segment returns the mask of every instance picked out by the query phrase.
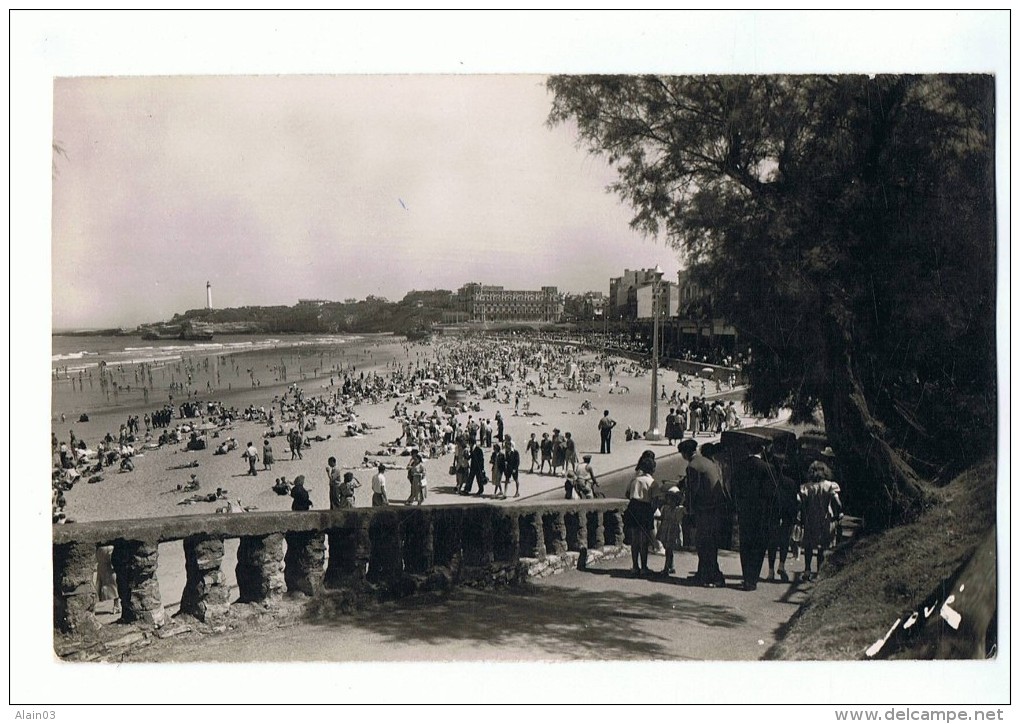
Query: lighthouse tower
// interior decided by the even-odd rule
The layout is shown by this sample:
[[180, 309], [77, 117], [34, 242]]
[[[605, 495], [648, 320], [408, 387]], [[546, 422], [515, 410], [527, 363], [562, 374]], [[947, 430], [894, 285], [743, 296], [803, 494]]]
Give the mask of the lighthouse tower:
[[212, 308], [212, 301], [211, 282], [207, 281], [206, 289], [206, 293], [207, 299], [206, 309], [211, 310]]

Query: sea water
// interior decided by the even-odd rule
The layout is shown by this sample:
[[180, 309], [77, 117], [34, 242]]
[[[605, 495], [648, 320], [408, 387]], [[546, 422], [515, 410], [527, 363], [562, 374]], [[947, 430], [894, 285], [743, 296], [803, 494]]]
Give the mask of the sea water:
[[158, 408], [172, 400], [178, 404], [190, 398], [208, 400], [217, 392], [300, 382], [308, 379], [336, 374], [365, 361], [366, 348], [379, 341], [392, 341], [393, 335], [221, 335], [213, 341], [143, 340], [134, 336], [79, 336], [53, 335], [51, 361], [52, 409], [54, 417], [64, 414], [70, 416], [112, 408]]

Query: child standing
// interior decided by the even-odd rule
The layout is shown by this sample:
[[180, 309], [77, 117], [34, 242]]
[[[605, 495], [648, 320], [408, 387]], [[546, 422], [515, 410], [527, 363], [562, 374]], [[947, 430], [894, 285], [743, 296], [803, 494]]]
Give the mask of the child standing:
[[665, 549], [665, 564], [662, 574], [666, 576], [675, 573], [674, 562], [674, 551], [682, 549], [683, 543], [682, 523], [685, 511], [683, 504], [682, 494], [679, 487], [674, 485], [666, 490], [661, 507], [661, 518], [656, 537]]

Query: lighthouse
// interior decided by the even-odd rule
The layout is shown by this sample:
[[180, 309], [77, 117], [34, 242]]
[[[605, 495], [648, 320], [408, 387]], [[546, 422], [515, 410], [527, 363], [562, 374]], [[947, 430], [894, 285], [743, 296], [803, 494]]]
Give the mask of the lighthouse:
[[206, 304], [206, 310], [212, 310], [212, 301], [211, 282], [207, 281], [206, 290], [206, 295], [207, 299]]

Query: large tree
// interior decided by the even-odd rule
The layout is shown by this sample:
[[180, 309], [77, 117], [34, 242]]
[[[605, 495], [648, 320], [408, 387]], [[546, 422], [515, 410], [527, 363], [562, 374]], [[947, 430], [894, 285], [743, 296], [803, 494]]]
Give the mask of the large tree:
[[810, 419], [820, 407], [854, 505], [878, 528], [911, 517], [932, 499], [926, 479], [945, 475], [995, 445], [995, 424], [993, 82], [988, 76], [556, 76], [547, 82], [554, 99], [549, 123], [575, 123], [580, 142], [615, 166], [620, 177], [610, 188], [635, 209], [634, 227], [674, 244], [713, 293], [713, 312], [729, 318], [752, 348], [749, 398], [758, 412], [790, 406], [796, 420]]

